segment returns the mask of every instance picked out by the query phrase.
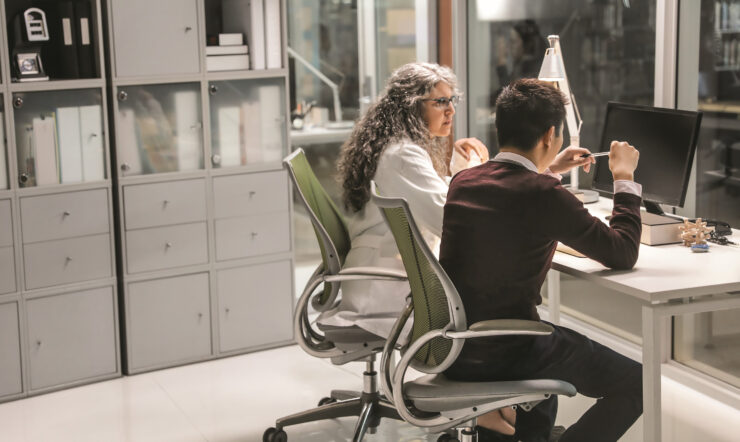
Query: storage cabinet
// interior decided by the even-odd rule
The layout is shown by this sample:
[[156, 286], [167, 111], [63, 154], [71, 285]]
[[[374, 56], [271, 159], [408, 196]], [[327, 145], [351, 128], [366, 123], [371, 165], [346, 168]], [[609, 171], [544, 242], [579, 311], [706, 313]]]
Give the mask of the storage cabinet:
[[[124, 308], [127, 349], [124, 371], [133, 373], [289, 343], [292, 338], [293, 264], [289, 181], [280, 161], [288, 152], [287, 68], [207, 72], [206, 67], [206, 35], [251, 30], [249, 14], [242, 13], [248, 2], [223, 2], [219, 0], [168, 0], [154, 3], [142, 0], [107, 0], [112, 68], [111, 87], [117, 182], [121, 236], [119, 286]], [[279, 21], [280, 41], [284, 42], [285, 3], [281, 0]], [[264, 299], [252, 291], [245, 295], [247, 286], [264, 290]], [[287, 66], [283, 44], [277, 56], [283, 60], [277, 66]], [[223, 314], [222, 302], [228, 302], [230, 314]], [[248, 40], [250, 55], [258, 47]]]
[[[74, 2], [30, 2], [26, 0], [0, 0], [4, 19], [0, 25], [8, 51], [0, 51], [0, 259], [0, 401], [21, 397], [120, 375], [117, 292], [108, 131], [108, 118], [100, 0], [78, 0]], [[37, 43], [44, 71], [33, 81], [18, 69], [16, 32], [12, 29], [14, 18], [31, 6], [37, 6], [47, 13], [50, 41]], [[74, 44], [64, 48], [57, 47], [61, 13], [67, 11], [74, 26]]]

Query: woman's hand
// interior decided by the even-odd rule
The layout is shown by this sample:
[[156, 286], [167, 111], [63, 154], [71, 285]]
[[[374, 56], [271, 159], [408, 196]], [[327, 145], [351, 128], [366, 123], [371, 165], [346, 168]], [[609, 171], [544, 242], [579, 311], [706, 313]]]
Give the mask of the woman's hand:
[[467, 162], [470, 158], [469, 151], [473, 150], [481, 160], [481, 162], [488, 161], [489, 157], [488, 149], [481, 141], [476, 138], [463, 138], [454, 142], [454, 150], [458, 152]]
[[587, 174], [590, 170], [590, 165], [595, 162], [595, 158], [589, 156], [584, 158], [580, 155], [592, 153], [588, 149], [574, 146], [569, 146], [558, 154], [549, 166], [550, 171], [554, 173], [560, 174], [568, 171], [575, 167], [582, 166]]

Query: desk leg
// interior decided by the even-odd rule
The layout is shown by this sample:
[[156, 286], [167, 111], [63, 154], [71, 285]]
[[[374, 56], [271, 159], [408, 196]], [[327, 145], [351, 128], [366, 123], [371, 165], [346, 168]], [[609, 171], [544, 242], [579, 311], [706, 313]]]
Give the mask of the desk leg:
[[643, 410], [644, 441], [661, 442], [661, 370], [662, 354], [661, 349], [662, 343], [661, 338], [660, 317], [651, 305], [642, 306], [643, 353]]
[[559, 325], [560, 304], [560, 272], [550, 269], [547, 275], [548, 300], [549, 318], [550, 322], [553, 324]]

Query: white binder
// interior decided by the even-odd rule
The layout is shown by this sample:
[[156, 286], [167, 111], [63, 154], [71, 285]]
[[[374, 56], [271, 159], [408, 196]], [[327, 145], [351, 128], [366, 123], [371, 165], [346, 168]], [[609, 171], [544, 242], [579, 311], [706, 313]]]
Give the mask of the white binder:
[[82, 168], [84, 181], [88, 182], [105, 180], [105, 159], [102, 120], [102, 109], [100, 105], [89, 105], [79, 107], [80, 115], [80, 132], [82, 151]]
[[236, 106], [231, 106], [227, 107], [222, 107], [218, 109], [217, 117], [218, 131], [218, 144], [221, 158], [220, 166], [223, 167], [237, 166], [241, 164], [240, 121], [240, 108]]
[[283, 155], [283, 140], [284, 126], [283, 109], [285, 104], [281, 96], [281, 90], [279, 85], [263, 85], [259, 87], [259, 103], [261, 107], [262, 118], [261, 123], [262, 144], [261, 148], [262, 152], [262, 157], [261, 161], [266, 162], [280, 161]]
[[195, 91], [176, 91], [174, 95], [176, 118], [177, 152], [179, 171], [185, 171], [196, 170], [200, 168], [201, 156], [201, 130], [200, 106], [198, 96], [199, 93]]
[[56, 109], [56, 114], [57, 132], [59, 147], [59, 157], [60, 179], [61, 183], [75, 183], [83, 181], [82, 154], [80, 127], [80, 107], [62, 107]]
[[32, 119], [32, 130], [33, 150], [35, 158], [35, 169], [36, 185], [40, 186], [59, 183], [56, 138], [55, 119], [53, 114], [44, 116], [44, 118], [38, 117]]
[[266, 67], [269, 69], [277, 69], [282, 67], [282, 54], [281, 39], [282, 41], [280, 6], [280, 0], [264, 0], [264, 18], [265, 34], [266, 56]]
[[142, 173], [141, 148], [137, 135], [136, 120], [134, 109], [120, 109], [118, 116], [117, 137], [119, 145], [116, 150], [119, 152], [120, 165], [122, 166], [123, 176], [132, 175], [137, 175]]

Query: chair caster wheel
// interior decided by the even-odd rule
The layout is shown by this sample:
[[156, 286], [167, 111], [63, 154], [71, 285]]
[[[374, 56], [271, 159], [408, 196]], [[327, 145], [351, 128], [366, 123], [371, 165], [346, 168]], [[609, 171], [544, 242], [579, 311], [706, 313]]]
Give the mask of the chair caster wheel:
[[329, 397], [324, 397], [318, 402], [318, 406], [321, 406], [337, 402], [337, 400], [333, 398]]
[[454, 436], [451, 435], [447, 433], [442, 434], [438, 437], [437, 442], [458, 442], [458, 439]]
[[281, 429], [277, 429], [273, 427], [270, 427], [264, 432], [263, 437], [263, 442], [287, 442], [287, 436], [286, 432]]

